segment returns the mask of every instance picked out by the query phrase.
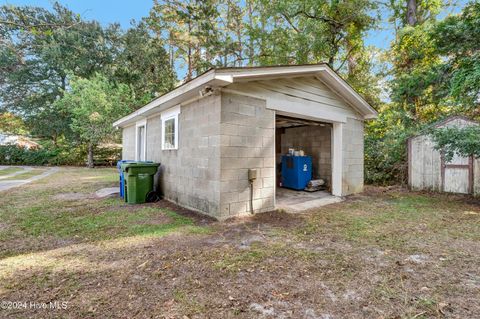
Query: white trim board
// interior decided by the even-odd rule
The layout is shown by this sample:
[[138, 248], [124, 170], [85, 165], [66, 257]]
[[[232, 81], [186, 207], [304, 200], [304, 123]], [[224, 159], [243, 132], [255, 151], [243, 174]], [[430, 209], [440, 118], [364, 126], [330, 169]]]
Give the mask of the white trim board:
[[[164, 111], [160, 114], [161, 120], [162, 133], [161, 138], [161, 146], [162, 150], [176, 150], [178, 149], [179, 141], [179, 124], [178, 117], [181, 111], [181, 107], [182, 106], [178, 105], [176, 106]], [[174, 121], [174, 147], [172, 148], [166, 148], [165, 145], [165, 122], [173, 119]]]
[[146, 160], [146, 156], [147, 136], [147, 122], [146, 118], [141, 120], [137, 121], [135, 125], [135, 160], [138, 161], [142, 160], [139, 156], [139, 130], [142, 126], [144, 128], [143, 137], [143, 160]]
[[331, 139], [332, 157], [331, 161], [332, 169], [332, 195], [337, 196], [343, 196], [343, 129], [344, 123], [334, 123], [333, 126]]

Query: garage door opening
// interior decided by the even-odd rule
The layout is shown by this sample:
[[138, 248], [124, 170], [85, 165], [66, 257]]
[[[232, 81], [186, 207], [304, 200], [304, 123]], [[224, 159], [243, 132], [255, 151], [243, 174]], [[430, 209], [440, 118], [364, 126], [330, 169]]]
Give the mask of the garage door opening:
[[329, 204], [341, 200], [331, 194], [332, 180], [332, 123], [303, 119], [280, 115], [276, 115], [275, 145], [276, 151], [276, 207], [290, 211], [300, 211]]

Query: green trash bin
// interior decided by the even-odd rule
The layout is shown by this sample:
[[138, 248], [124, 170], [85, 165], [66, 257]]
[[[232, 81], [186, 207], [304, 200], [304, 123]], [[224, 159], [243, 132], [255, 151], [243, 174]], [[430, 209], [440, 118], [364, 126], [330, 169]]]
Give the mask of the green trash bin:
[[120, 166], [124, 174], [125, 181], [124, 186], [125, 202], [132, 204], [142, 203], [146, 202], [146, 197], [149, 192], [153, 190], [154, 182], [154, 176], [156, 173], [160, 164], [156, 163], [135, 162], [131, 163], [125, 163]]

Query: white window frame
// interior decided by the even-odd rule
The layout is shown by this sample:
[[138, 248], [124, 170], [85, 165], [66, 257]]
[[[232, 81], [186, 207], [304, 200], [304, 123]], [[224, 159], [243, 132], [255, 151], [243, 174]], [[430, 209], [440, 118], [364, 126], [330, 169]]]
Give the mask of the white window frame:
[[140, 127], [144, 127], [143, 148], [143, 157], [145, 161], [146, 159], [146, 150], [147, 142], [146, 144], [147, 136], [147, 121], [148, 120], [144, 119], [136, 122], [135, 137], [135, 160], [138, 161], [140, 160], [139, 155], [139, 133]]
[[[162, 142], [162, 150], [178, 150], [179, 136], [178, 116], [180, 113], [180, 105], [177, 105], [161, 113], [162, 131], [162, 136], [161, 134]], [[172, 119], [174, 119], [174, 147], [166, 147], [165, 142], [165, 122]]]

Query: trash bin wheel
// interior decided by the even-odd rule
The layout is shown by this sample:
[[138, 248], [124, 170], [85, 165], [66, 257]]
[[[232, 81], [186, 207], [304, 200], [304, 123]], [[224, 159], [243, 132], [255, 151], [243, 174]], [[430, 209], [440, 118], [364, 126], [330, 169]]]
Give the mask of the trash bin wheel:
[[160, 198], [159, 194], [155, 191], [151, 191], [147, 193], [146, 198], [146, 202], [156, 202], [160, 200]]

